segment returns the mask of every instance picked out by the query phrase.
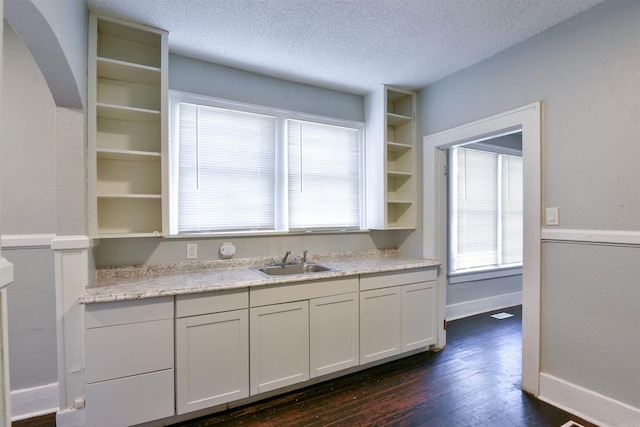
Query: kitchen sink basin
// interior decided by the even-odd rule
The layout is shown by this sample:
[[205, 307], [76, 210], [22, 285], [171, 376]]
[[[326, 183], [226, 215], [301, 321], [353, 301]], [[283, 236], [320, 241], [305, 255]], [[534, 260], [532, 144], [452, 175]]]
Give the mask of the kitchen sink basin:
[[255, 271], [268, 277], [298, 275], [305, 275], [330, 271], [335, 271], [335, 270], [320, 264], [312, 263], [299, 263], [301, 264], [270, 265], [251, 268]]

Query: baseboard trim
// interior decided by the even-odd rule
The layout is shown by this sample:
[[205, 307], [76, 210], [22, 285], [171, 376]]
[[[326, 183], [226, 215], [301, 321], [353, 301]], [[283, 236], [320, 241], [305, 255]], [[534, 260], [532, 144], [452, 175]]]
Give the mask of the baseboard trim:
[[577, 385], [568, 382], [545, 373], [540, 373], [540, 393], [538, 398], [588, 421], [603, 427], [624, 426], [640, 426], [640, 408], [635, 408], [631, 406]]
[[447, 321], [454, 320], [513, 306], [520, 305], [522, 304], [522, 291], [512, 293], [499, 295], [455, 304], [447, 305], [446, 310], [446, 317]]
[[86, 427], [86, 420], [85, 409], [83, 408], [81, 409], [68, 409], [62, 410], [57, 412], [56, 419], [56, 426], [73, 427]]
[[59, 395], [58, 382], [45, 385], [26, 389], [15, 390], [10, 392], [12, 421], [17, 421], [57, 412], [59, 408]]

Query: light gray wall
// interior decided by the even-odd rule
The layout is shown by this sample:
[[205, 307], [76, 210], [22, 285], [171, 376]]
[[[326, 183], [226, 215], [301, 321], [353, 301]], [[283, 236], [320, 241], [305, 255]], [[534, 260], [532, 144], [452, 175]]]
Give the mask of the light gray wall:
[[362, 96], [311, 86], [270, 77], [172, 54], [169, 59], [169, 88], [176, 90], [243, 102], [351, 120], [364, 121], [364, 100]]
[[543, 100], [543, 205], [560, 207], [561, 226], [566, 228], [627, 230], [640, 229], [640, 198], [637, 185], [640, 181], [638, 138], [640, 131], [640, 91], [639, 87], [640, 49], [639, 2], [632, 0], [615, 0], [606, 2], [519, 45], [425, 88], [419, 95], [420, 129], [423, 136], [538, 101]]
[[[50, 92], [38, 67], [25, 46], [9, 25], [4, 25], [2, 85], [2, 144], [0, 148], [0, 180], [2, 184], [0, 196], [3, 235], [40, 234], [52, 234], [56, 233], [55, 198], [55, 108]], [[12, 391], [57, 382], [56, 320], [53, 252], [49, 249], [3, 250], [4, 257], [14, 264], [14, 282], [8, 290], [9, 340]]]
[[3, 233], [8, 234], [31, 234], [54, 233], [56, 229], [55, 202], [55, 144], [53, 139], [55, 132], [55, 106], [47, 86], [33, 58], [23, 43], [9, 25], [4, 25], [4, 57], [2, 102], [3, 142], [0, 154], [0, 179], [3, 184], [1, 191]]
[[467, 302], [496, 296], [500, 295], [509, 294], [522, 291], [522, 275], [510, 276], [481, 280], [451, 284], [447, 286], [446, 304], [449, 305]]
[[[63, 1], [39, 0], [31, 0], [49, 24], [54, 32], [75, 79], [78, 92], [83, 104], [86, 105], [87, 70], [88, 18], [88, 11], [84, 0], [67, 0]], [[82, 105], [73, 105], [77, 108]]]
[[14, 265], [14, 283], [8, 287], [9, 362], [10, 368], [10, 382], [11, 390], [19, 390], [57, 382], [57, 351], [55, 301], [54, 269], [53, 252], [49, 249], [28, 249], [26, 250], [3, 250], [3, 256]]
[[542, 277], [544, 285], [541, 299], [542, 315], [541, 367], [544, 372], [638, 408], [640, 403], [640, 248], [616, 247], [601, 245], [580, 245], [548, 242], [543, 245], [544, 268]]
[[[157, 238], [133, 239], [103, 239], [93, 252], [97, 267], [139, 264], [151, 264], [186, 261], [186, 242], [198, 242], [198, 260], [217, 260], [219, 248], [223, 241], [232, 241], [237, 247], [236, 258], [267, 256], [282, 256], [287, 249], [299, 255], [307, 248], [310, 254], [341, 251], [358, 251], [398, 247], [406, 236], [404, 232], [381, 231], [366, 233], [238, 237], [193, 239]], [[364, 121], [364, 101], [362, 96], [286, 81], [176, 55], [170, 55], [169, 67], [170, 89], [237, 101], [359, 121]]]
[[[560, 229], [640, 230], [640, 101], [640, 2], [633, 0], [610, 0], [519, 45], [425, 88], [419, 95], [420, 128], [423, 136], [539, 101], [543, 101], [542, 207], [557, 206], [560, 210]], [[637, 344], [640, 331], [638, 323], [638, 247], [590, 246], [582, 244], [544, 243], [542, 257], [542, 317], [541, 358], [543, 371], [562, 379], [634, 406], [640, 406], [640, 375]]]

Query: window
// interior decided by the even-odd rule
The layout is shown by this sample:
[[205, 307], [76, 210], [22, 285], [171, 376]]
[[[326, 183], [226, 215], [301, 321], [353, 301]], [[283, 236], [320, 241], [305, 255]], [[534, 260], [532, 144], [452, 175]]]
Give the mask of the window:
[[450, 165], [451, 175], [450, 200], [450, 273], [457, 273], [522, 265], [522, 157], [461, 147], [451, 149]]
[[170, 234], [278, 231], [279, 232], [360, 229], [362, 222], [362, 124], [243, 104], [172, 92], [171, 97], [170, 184]]
[[288, 178], [289, 228], [359, 228], [360, 221], [359, 206], [360, 183], [359, 176], [359, 133], [356, 129], [288, 119]]

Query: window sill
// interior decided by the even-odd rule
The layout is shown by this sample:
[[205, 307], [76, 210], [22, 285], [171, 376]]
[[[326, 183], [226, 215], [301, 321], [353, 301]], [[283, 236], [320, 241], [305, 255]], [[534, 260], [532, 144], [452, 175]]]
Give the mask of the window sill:
[[457, 273], [448, 275], [448, 283], [451, 284], [461, 283], [505, 277], [522, 275], [522, 266], [515, 267], [501, 268], [488, 270], [467, 272], [463, 273]]
[[335, 234], [345, 234], [370, 233], [370, 229], [348, 229], [346, 230], [319, 230], [281, 231], [275, 231], [271, 230], [267, 231], [241, 231], [223, 232], [201, 233], [189, 233], [170, 235], [166, 236], [166, 238], [173, 239], [187, 239], [210, 238], [221, 238], [244, 237], [261, 237], [307, 235], [316, 235], [320, 234], [324, 235]]

